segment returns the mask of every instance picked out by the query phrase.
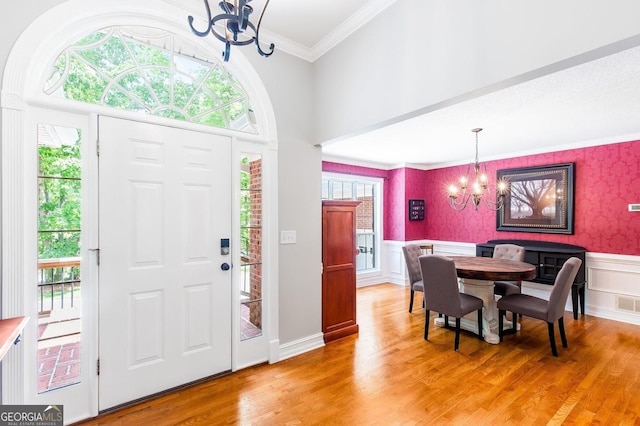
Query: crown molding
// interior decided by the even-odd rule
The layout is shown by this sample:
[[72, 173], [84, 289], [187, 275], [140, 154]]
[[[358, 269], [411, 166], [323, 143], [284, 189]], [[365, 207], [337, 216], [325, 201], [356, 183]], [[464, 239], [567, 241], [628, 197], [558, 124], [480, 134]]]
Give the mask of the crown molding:
[[380, 13], [398, 1], [396, 0], [374, 0], [366, 3], [363, 7], [324, 37], [315, 45], [311, 49], [311, 62], [313, 62], [346, 39], [348, 37], [371, 20]]
[[[368, 2], [360, 9], [323, 38], [317, 43], [313, 47], [309, 47], [287, 38], [265, 28], [260, 29], [262, 44], [275, 43], [276, 49], [310, 62], [314, 62], [376, 16], [398, 0], [373, 0]], [[180, 8], [189, 13], [194, 13], [190, 3], [185, 5], [181, 0], [163, 0], [164, 2]]]

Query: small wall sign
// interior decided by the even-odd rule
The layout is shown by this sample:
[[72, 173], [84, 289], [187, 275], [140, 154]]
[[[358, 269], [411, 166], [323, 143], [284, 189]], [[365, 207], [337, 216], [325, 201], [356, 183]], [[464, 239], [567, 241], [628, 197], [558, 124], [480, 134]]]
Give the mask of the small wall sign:
[[425, 201], [423, 200], [411, 199], [413, 200], [409, 200], [409, 221], [420, 220], [424, 220], [425, 216]]

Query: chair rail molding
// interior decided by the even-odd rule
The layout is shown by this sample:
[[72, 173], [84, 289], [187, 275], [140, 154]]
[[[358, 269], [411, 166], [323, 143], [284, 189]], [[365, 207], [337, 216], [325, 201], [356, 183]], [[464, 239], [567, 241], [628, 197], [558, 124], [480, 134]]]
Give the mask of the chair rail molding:
[[[596, 317], [640, 325], [640, 256], [634, 256], [606, 253], [586, 252], [586, 302], [585, 313]], [[447, 256], [462, 255], [475, 256], [475, 243], [430, 240], [400, 241], [385, 240], [382, 245], [381, 264], [382, 273], [378, 281], [368, 280], [369, 286], [386, 282], [404, 286], [408, 286], [408, 276], [402, 255], [402, 246], [409, 243], [424, 244], [434, 244], [434, 253]], [[552, 286], [524, 281], [523, 286], [523, 292], [540, 297], [548, 297]], [[571, 311], [570, 300], [567, 305], [567, 311]]]

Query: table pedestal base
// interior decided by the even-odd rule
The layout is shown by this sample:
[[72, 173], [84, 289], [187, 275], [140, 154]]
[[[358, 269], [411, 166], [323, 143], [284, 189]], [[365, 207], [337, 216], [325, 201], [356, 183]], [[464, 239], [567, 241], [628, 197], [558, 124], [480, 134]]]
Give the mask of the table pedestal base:
[[[483, 300], [483, 337], [486, 342], [492, 344], [499, 344], [498, 323], [498, 311], [496, 302], [494, 296], [494, 285], [493, 281], [478, 280], [472, 279], [459, 279], [460, 287], [461, 292], [477, 297]], [[477, 334], [478, 328], [476, 312], [473, 312], [461, 319], [461, 328]], [[438, 327], [444, 327], [444, 317], [439, 317], [434, 319], [434, 325]], [[503, 326], [505, 330], [512, 328], [512, 322], [505, 319]], [[455, 319], [449, 318], [449, 325], [455, 328]], [[518, 323], [517, 328], [520, 328]]]

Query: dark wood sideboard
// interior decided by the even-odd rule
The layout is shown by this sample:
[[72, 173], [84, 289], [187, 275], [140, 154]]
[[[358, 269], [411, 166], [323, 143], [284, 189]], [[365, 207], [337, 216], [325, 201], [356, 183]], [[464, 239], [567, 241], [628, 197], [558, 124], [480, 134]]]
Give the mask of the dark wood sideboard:
[[574, 319], [578, 319], [578, 308], [584, 316], [585, 302], [586, 264], [585, 258], [586, 248], [569, 244], [541, 241], [522, 240], [514, 239], [500, 239], [498, 240], [491, 240], [483, 244], [476, 244], [476, 256], [492, 257], [494, 248], [497, 244], [515, 244], [526, 248], [526, 252], [524, 261], [532, 264], [536, 266], [536, 277], [530, 281], [544, 284], [553, 285], [557, 274], [566, 260], [572, 257], [577, 257], [583, 261], [574, 281], [572, 288], [572, 297], [573, 313]]

